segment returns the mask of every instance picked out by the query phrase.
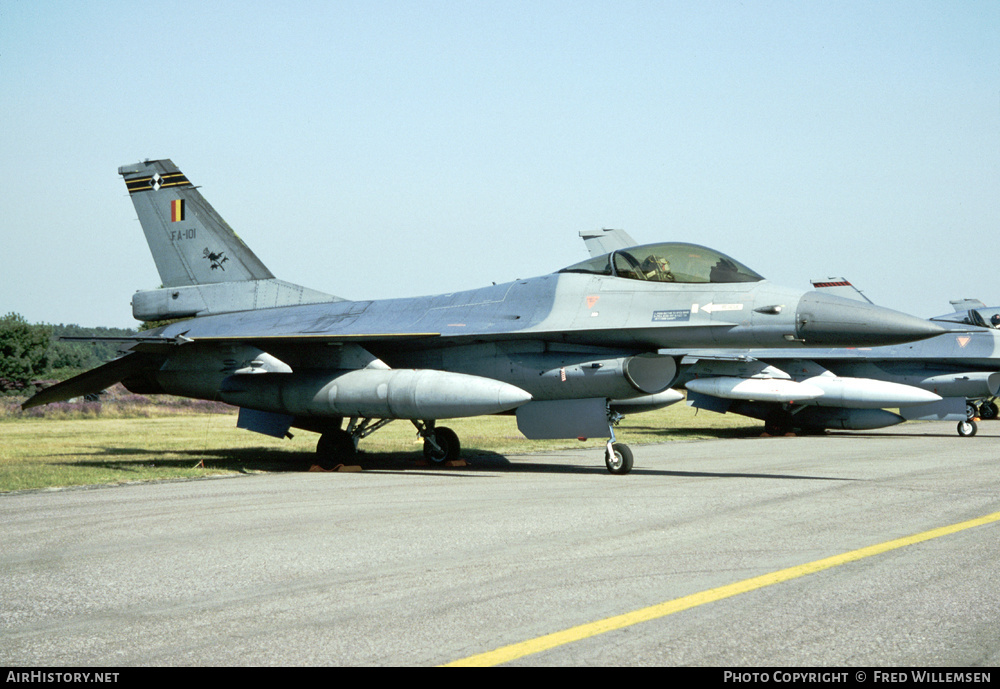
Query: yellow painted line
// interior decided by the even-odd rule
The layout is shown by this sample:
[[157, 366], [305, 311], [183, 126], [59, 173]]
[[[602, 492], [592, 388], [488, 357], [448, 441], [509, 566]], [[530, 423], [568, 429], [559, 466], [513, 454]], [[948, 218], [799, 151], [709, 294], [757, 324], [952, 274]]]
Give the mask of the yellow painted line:
[[637, 624], [661, 618], [677, 612], [825, 570], [844, 564], [955, 533], [979, 526], [1000, 521], [1000, 511], [979, 518], [867, 547], [690, 595], [610, 618], [582, 625], [448, 663], [445, 667], [495, 666], [570, 643]]

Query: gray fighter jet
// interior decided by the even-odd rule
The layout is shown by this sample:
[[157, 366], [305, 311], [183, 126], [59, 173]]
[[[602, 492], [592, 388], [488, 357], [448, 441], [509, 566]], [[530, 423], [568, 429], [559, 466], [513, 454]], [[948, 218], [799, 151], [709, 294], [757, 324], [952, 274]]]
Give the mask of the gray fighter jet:
[[[834, 429], [866, 430], [886, 427], [908, 420], [956, 420], [959, 435], [970, 436], [977, 432], [975, 416], [995, 417], [998, 409], [992, 400], [1000, 388], [1000, 332], [995, 327], [1000, 321], [1000, 308], [989, 308], [975, 300], [962, 300], [951, 303], [962, 310], [932, 319], [947, 329], [942, 334], [920, 342], [889, 346], [804, 351], [791, 349], [685, 352], [678, 384], [687, 386], [689, 405], [723, 413], [730, 412], [764, 420], [767, 431], [778, 435], [796, 429], [811, 430]], [[812, 282], [815, 288], [868, 300], [843, 277]]]
[[158, 160], [120, 167], [164, 287], [133, 294], [133, 316], [142, 321], [181, 319], [131, 340], [128, 355], [38, 393], [23, 405], [30, 407], [97, 391], [119, 381], [134, 392], [223, 400], [240, 408], [238, 426], [282, 438], [292, 426], [320, 433], [317, 451], [323, 463], [340, 463], [355, 453], [358, 441], [394, 419], [411, 420], [424, 442], [424, 455], [441, 463], [458, 457], [460, 439], [436, 420], [490, 414], [515, 413], [519, 429], [528, 438], [608, 437], [604, 458], [611, 473], [626, 474], [634, 462], [628, 446], [615, 442], [613, 425], [621, 408], [639, 411], [675, 402], [679, 355], [658, 354], [662, 348], [884, 345], [915, 340], [941, 333], [941, 327], [918, 318], [853, 300], [776, 286], [729, 256], [694, 244], [664, 243], [614, 249], [549, 275], [438, 296], [353, 302], [276, 279], [170, 160]]

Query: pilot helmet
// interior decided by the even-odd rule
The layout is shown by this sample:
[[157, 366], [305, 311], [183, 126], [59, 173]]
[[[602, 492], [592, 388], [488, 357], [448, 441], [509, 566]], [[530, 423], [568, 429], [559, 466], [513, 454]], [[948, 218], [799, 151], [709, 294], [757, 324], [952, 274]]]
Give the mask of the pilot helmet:
[[649, 255], [643, 262], [642, 268], [646, 271], [657, 269], [664, 272], [669, 272], [669, 264], [666, 259], [655, 255]]

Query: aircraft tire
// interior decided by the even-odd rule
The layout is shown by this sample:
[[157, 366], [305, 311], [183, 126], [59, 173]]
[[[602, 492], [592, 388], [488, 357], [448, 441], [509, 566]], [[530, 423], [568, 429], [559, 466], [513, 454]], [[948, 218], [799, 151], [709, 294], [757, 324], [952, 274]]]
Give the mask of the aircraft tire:
[[356, 450], [353, 439], [346, 430], [338, 429], [321, 434], [316, 450], [318, 462], [324, 469], [329, 469], [350, 459], [356, 455]]
[[449, 428], [445, 427], [438, 427], [433, 430], [433, 438], [438, 447], [437, 449], [428, 439], [425, 439], [423, 450], [424, 457], [435, 464], [442, 464], [449, 461], [453, 461], [458, 459], [461, 451], [459, 438], [456, 433]]
[[789, 431], [789, 427], [776, 422], [766, 422], [764, 428], [765, 434], [776, 437], [783, 436]]
[[997, 418], [998, 414], [1000, 414], [1000, 409], [995, 402], [987, 401], [980, 404], [980, 418], [984, 420]]
[[977, 406], [972, 402], [967, 402], [966, 407], [966, 415], [967, 419], [971, 420], [978, 416], [979, 416], [979, 410]]
[[975, 420], [969, 420], [967, 421], [962, 421], [958, 422], [957, 429], [958, 435], [964, 437], [971, 437], [975, 435], [978, 429]]
[[629, 447], [622, 443], [615, 443], [611, 446], [614, 451], [614, 456], [610, 455], [606, 449], [605, 454], [605, 459], [607, 468], [610, 473], [618, 475], [624, 475], [629, 473], [633, 467], [633, 455]]
[[775, 410], [768, 414], [765, 420], [764, 430], [769, 436], [781, 437], [792, 431], [792, 416], [788, 412]]

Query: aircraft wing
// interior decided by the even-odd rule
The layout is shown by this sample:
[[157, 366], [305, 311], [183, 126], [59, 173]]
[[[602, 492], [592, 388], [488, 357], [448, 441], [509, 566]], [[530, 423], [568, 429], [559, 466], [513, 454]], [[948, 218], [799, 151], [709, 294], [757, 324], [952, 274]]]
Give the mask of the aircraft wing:
[[[311, 333], [273, 335], [219, 336], [201, 336], [188, 340], [192, 342], [220, 344], [243, 344], [260, 347], [265, 350], [267, 345], [330, 344], [341, 344], [350, 343], [363, 345], [371, 343], [401, 342], [412, 340], [421, 340], [440, 337], [440, 333], [429, 333], [363, 333], [345, 334]], [[170, 343], [170, 339], [164, 341]]]
[[169, 336], [158, 335], [123, 337], [107, 337], [93, 336], [87, 337], [65, 336], [59, 337], [59, 341], [98, 342], [129, 344], [133, 346], [121, 349], [136, 352], [167, 352], [177, 346], [196, 342], [223, 345], [241, 345], [260, 346], [266, 344], [327, 344], [395, 342], [441, 337], [441, 333], [431, 332], [373, 333], [323, 333], [295, 332], [276, 334], [253, 333], [225, 335], [211, 335], [188, 337], [189, 330]]
[[[360, 343], [373, 344], [437, 337], [439, 333], [365, 334], [308, 334], [269, 336], [229, 336], [189, 338], [183, 333], [171, 337], [151, 336], [117, 337], [61, 337], [60, 340], [116, 342], [133, 345], [129, 349], [130, 353], [94, 369], [46, 388], [24, 402], [22, 410], [100, 392], [124, 380], [146, 374], [158, 368], [171, 353], [181, 346], [199, 343], [217, 345], [245, 345], [267, 351], [290, 352], [289, 347], [299, 348], [303, 345], [316, 345], [322, 347]], [[302, 351], [306, 357], [313, 350], [306, 348]]]

